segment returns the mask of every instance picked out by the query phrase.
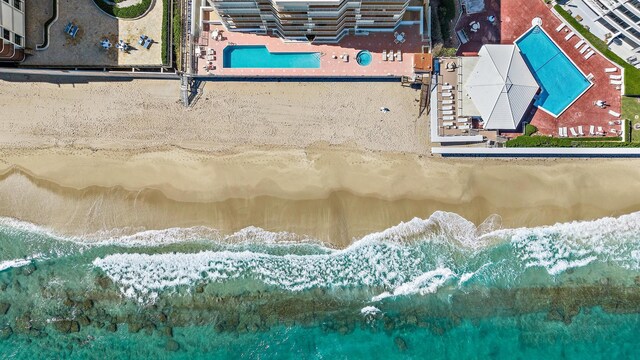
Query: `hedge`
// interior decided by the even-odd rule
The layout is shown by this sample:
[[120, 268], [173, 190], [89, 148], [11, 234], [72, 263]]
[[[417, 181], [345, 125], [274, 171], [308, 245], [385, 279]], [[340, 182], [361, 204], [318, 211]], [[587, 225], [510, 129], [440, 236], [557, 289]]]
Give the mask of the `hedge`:
[[108, 4], [102, 0], [93, 0], [95, 4], [108, 14], [118, 18], [122, 18], [127, 19], [136, 18], [144, 14], [151, 6], [152, 0], [143, 0], [138, 4], [122, 8], [115, 5]]
[[586, 147], [590, 148], [611, 147], [640, 147], [640, 143], [622, 142], [620, 137], [616, 137], [604, 138], [600, 137], [590, 138], [559, 138], [544, 136], [529, 136], [523, 135], [506, 142], [506, 147]]
[[168, 26], [168, 22], [169, 6], [170, 0], [162, 0], [163, 5], [162, 26], [162, 30], [161, 39], [162, 43], [161, 54], [162, 61], [164, 65], [169, 65], [168, 53], [167, 48], [168, 50], [169, 45], [167, 41]]
[[640, 95], [640, 70], [625, 61], [608, 48], [606, 43], [594, 35], [581, 24], [559, 5], [555, 5], [554, 9], [595, 48], [607, 57], [608, 59], [624, 68], [625, 72], [624, 82], [625, 86], [625, 95]]

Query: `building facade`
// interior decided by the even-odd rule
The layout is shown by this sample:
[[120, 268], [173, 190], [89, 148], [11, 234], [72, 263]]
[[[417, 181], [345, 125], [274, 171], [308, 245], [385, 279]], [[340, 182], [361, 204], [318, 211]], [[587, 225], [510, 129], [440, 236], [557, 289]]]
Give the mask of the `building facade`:
[[25, 3], [21, 0], [0, 0], [0, 61], [21, 61], [24, 57], [25, 35], [25, 13], [24, 9]]
[[610, 40], [617, 38], [626, 43], [635, 52], [640, 51], [640, 0], [584, 0], [584, 3], [598, 15], [594, 20], [595, 22], [609, 31], [611, 35]]
[[227, 29], [231, 31], [253, 32], [279, 36], [288, 40], [301, 41], [328, 42], [337, 42], [345, 35], [349, 33], [363, 33], [381, 31], [393, 31], [402, 19], [410, 0], [308, 0], [304, 1], [296, 0], [207, 0], [214, 7]]

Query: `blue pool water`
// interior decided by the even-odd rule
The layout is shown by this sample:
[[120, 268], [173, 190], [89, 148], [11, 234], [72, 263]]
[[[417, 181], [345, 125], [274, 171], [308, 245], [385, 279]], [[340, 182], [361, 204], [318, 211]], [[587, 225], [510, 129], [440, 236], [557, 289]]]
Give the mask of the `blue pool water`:
[[366, 66], [370, 64], [372, 60], [372, 55], [369, 51], [365, 50], [363, 50], [358, 53], [356, 57], [357, 63], [362, 66]]
[[590, 86], [590, 82], [586, 78], [558, 47], [540, 28], [536, 26], [515, 42], [532, 72], [542, 91], [535, 105], [546, 110], [555, 116], [559, 116], [570, 104]]
[[266, 46], [258, 45], [232, 45], [226, 47], [223, 52], [223, 68], [320, 68], [320, 54], [315, 52], [302, 53], [286, 52], [269, 52]]

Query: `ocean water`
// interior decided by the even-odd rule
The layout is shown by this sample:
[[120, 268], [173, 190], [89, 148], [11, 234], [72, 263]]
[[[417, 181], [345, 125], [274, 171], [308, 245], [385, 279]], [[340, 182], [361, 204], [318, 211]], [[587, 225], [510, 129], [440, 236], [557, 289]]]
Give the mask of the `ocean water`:
[[273, 233], [250, 227], [228, 237], [206, 228], [172, 229], [144, 232], [122, 238], [103, 233], [67, 238], [33, 225], [8, 218], [0, 218], [0, 359], [115, 359], [138, 358], [171, 359], [461, 359], [636, 358], [640, 340], [640, 214], [532, 228], [496, 229], [497, 220], [477, 227], [454, 213], [437, 212], [428, 219], [416, 219], [357, 240], [347, 249], [331, 249], [314, 240], [287, 233]]

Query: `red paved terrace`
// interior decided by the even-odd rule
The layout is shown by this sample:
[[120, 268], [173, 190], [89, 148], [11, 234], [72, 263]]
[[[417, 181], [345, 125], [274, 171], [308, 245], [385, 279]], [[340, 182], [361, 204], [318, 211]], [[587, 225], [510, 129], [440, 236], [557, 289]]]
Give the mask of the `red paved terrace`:
[[[532, 111], [531, 123], [538, 128], [541, 134], [558, 136], [558, 127], [575, 127], [582, 125], [584, 130], [588, 135], [589, 125], [601, 126], [608, 136], [617, 136], [609, 131], [612, 129], [621, 130], [621, 125], [609, 125], [609, 121], [617, 119], [607, 113], [610, 109], [620, 114], [621, 104], [621, 91], [610, 83], [609, 75], [603, 69], [617, 67], [597, 52], [587, 61], [574, 46], [580, 39], [580, 36], [574, 36], [567, 41], [564, 37], [568, 34], [563, 30], [557, 33], [556, 28], [562, 23], [542, 0], [502, 0], [500, 18], [500, 42], [504, 44], [511, 44], [531, 27], [533, 17], [540, 17], [543, 22], [542, 27], [558, 46], [565, 52], [584, 74], [593, 74], [592, 81], [594, 85], [556, 119], [545, 112], [534, 107]], [[604, 100], [611, 105], [603, 109], [599, 108], [594, 105], [595, 100]], [[615, 73], [621, 75], [620, 69]]]
[[[413, 74], [413, 57], [415, 53], [423, 53], [423, 48], [427, 43], [422, 40], [419, 25], [400, 26], [396, 31], [405, 33], [405, 43], [394, 44], [394, 33], [372, 33], [360, 36], [352, 35], [347, 35], [338, 44], [315, 44], [304, 42], [286, 42], [278, 37], [248, 33], [226, 31], [222, 25], [204, 24], [198, 44], [197, 70], [199, 75], [213, 76], [218, 75], [245, 76], [374, 76], [378, 77], [391, 75], [398, 76], [409, 76]], [[224, 48], [230, 44], [241, 45], [264, 45], [272, 52], [317, 52], [322, 54], [320, 68], [311, 69], [293, 68], [227, 68], [223, 67]], [[356, 61], [356, 55], [361, 50], [368, 50], [373, 54], [370, 66], [360, 66]], [[392, 51], [397, 54], [400, 49], [403, 58], [395, 58], [384, 61], [382, 57], [382, 51], [388, 52]], [[216, 30], [222, 33], [222, 41], [212, 40], [210, 34]], [[342, 54], [348, 56], [347, 61], [341, 59]], [[211, 50], [215, 51], [215, 55], [208, 55]]]

